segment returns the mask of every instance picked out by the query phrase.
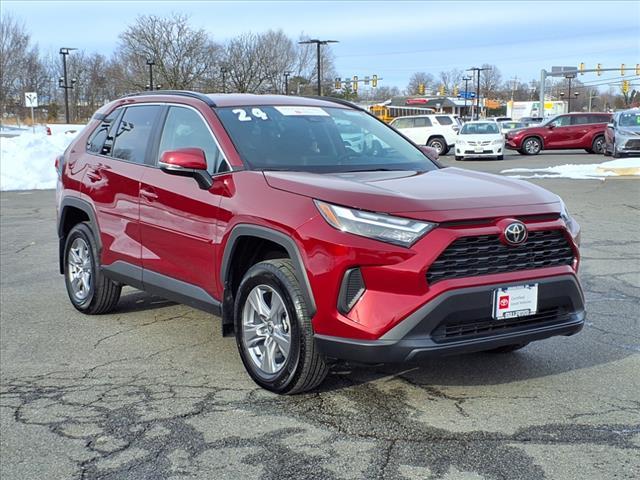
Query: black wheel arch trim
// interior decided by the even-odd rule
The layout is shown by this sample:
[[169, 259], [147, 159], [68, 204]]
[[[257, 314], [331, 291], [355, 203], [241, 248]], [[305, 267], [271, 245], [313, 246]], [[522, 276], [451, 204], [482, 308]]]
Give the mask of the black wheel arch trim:
[[[303, 261], [298, 246], [291, 237], [280, 231], [267, 227], [249, 224], [237, 224], [232, 230], [225, 245], [220, 272], [220, 277], [225, 290], [224, 298], [227, 300], [227, 294], [230, 294], [228, 286], [228, 279], [231, 266], [231, 262], [238, 240], [243, 237], [255, 237], [271, 241], [280, 245], [286, 250], [294, 266], [296, 275], [301, 285], [305, 301], [307, 305], [310, 317], [316, 314], [316, 306], [313, 294]], [[224, 304], [223, 310], [223, 314], [228, 310]], [[223, 318], [223, 324], [225, 324], [225, 318]]]
[[84, 212], [89, 219], [89, 225], [95, 239], [99, 257], [101, 255], [102, 249], [102, 243], [98, 224], [95, 212], [92, 206], [89, 202], [78, 197], [66, 197], [61, 201], [60, 208], [60, 212], [57, 226], [57, 230], [59, 241], [59, 265], [60, 273], [64, 275], [64, 247], [66, 238], [63, 231], [63, 227], [65, 222], [65, 218], [69, 208], [76, 208]]

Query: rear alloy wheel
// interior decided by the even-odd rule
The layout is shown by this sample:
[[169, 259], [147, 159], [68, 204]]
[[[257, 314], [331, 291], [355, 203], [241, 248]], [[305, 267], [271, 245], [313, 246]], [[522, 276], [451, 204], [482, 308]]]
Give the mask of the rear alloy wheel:
[[529, 137], [523, 141], [521, 153], [522, 152], [527, 155], [537, 155], [541, 151], [542, 147], [541, 141], [535, 137]]
[[427, 146], [434, 148], [437, 152], [439, 156], [441, 155], [445, 155], [448, 151], [448, 147], [444, 138], [440, 137], [436, 137], [431, 139], [427, 142]]
[[249, 269], [238, 288], [235, 304], [235, 322], [236, 340], [240, 355], [247, 372], [256, 383], [267, 390], [283, 394], [292, 394], [306, 391], [314, 388], [322, 382], [328, 373], [328, 368], [323, 358], [316, 348], [308, 308], [296, 277], [292, 262], [288, 259], [277, 259], [260, 262]]
[[605, 141], [604, 137], [600, 135], [595, 138], [592, 144], [592, 153], [598, 154], [602, 154], [604, 151], [604, 147]]
[[87, 314], [99, 314], [106, 313], [114, 309], [120, 299], [121, 285], [104, 276], [98, 265], [98, 252], [93, 234], [89, 226], [85, 223], [80, 223], [73, 227], [67, 236], [64, 252], [65, 272], [65, 281], [69, 298], [76, 309]]

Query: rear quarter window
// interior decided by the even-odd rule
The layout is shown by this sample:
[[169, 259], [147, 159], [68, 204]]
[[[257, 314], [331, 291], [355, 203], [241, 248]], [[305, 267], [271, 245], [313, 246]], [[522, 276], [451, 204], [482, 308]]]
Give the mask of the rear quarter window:
[[446, 116], [436, 116], [435, 118], [440, 125], [449, 125], [453, 124], [453, 120], [450, 117]]

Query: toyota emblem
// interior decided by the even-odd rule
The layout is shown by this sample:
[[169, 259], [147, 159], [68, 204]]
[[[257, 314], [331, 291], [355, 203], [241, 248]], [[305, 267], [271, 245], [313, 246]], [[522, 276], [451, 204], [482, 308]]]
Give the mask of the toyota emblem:
[[506, 226], [504, 230], [504, 238], [508, 244], [513, 245], [519, 245], [525, 242], [528, 236], [528, 233], [525, 225], [521, 222], [513, 222]]

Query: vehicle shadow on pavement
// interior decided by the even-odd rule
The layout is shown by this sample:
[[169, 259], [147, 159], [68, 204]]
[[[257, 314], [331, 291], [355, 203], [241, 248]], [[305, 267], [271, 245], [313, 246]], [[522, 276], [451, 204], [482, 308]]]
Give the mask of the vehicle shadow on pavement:
[[560, 338], [530, 344], [522, 350], [507, 354], [477, 353], [428, 359], [422, 361], [403, 364], [385, 364], [371, 365], [341, 362], [333, 366], [329, 375], [317, 391], [328, 392], [366, 383], [400, 379], [417, 386], [426, 387], [431, 385], [442, 387], [498, 385], [552, 376], [618, 361], [635, 353], [633, 351], [593, 349], [589, 341], [576, 336], [570, 345], [571, 340]]
[[113, 313], [128, 313], [139, 312], [167, 307], [178, 305], [177, 303], [163, 298], [159, 296], [153, 295], [131, 288], [125, 287], [116, 309]]

